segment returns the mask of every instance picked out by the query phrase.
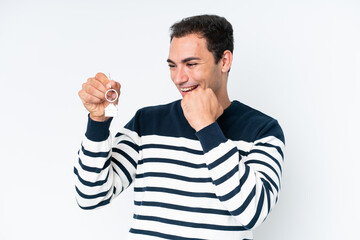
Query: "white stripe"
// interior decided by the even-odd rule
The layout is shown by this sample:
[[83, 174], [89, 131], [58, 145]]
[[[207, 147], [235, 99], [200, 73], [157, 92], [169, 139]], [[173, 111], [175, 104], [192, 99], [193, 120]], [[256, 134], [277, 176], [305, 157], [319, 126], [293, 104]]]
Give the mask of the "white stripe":
[[[256, 153], [249, 154], [247, 159], [246, 159], [245, 163], [246, 165], [248, 161], [253, 160], [257, 160], [263, 163], [266, 163], [273, 167], [279, 176], [281, 175], [281, 171], [280, 170], [279, 165], [277, 165], [274, 161], [274, 160], [263, 154], [255, 152]], [[264, 165], [262, 164], [258, 164], [252, 163], [251, 166], [260, 165]], [[265, 171], [266, 173], [269, 172], [273, 172], [273, 171], [269, 169]], [[282, 165], [281, 162], [277, 162], [280, 163], [280, 167]]]
[[[251, 231], [245, 231], [241, 232], [229, 231], [214, 230], [208, 229], [196, 228], [181, 226], [152, 221], [138, 220], [133, 220], [132, 228], [153, 231], [173, 235], [190, 238], [211, 239], [241, 239], [246, 236], [252, 239], [252, 235]], [[131, 234], [131, 239], [146, 239], [141, 237], [137, 238], [133, 238], [134, 234]], [[154, 237], [148, 239], [158, 239]]]
[[225, 154], [227, 153], [235, 147], [235, 146], [230, 140], [226, 141], [228, 142], [222, 143], [218, 146], [214, 148], [205, 154], [205, 157], [208, 164], [210, 164], [214, 161], [218, 159], [224, 155], [225, 152]]
[[205, 163], [203, 155], [199, 155], [178, 150], [165, 149], [159, 148], [147, 148], [142, 150], [142, 155], [143, 159], [150, 158], [159, 158], [160, 155], [161, 157], [162, 158], [166, 158], [176, 160], [180, 160], [186, 162], [197, 164], [200, 164]]
[[285, 146], [283, 142], [279, 139], [273, 136], [267, 136], [267, 137], [259, 139], [254, 142], [254, 144], [261, 143], [268, 143], [272, 145], [277, 146], [281, 148], [283, 151], [283, 149]]
[[140, 179], [136, 179], [135, 183], [135, 187], [145, 187], [142, 185], [143, 179], [146, 183], [146, 186], [155, 187], [161, 187], [175, 189], [183, 191], [198, 192], [204, 193], [203, 192], [213, 193], [213, 184], [210, 182], [188, 182], [186, 181], [169, 178], [159, 177], [146, 177], [145, 179], [141, 178]]
[[[265, 172], [266, 174], [272, 178], [272, 180], [278, 184], [278, 179], [280, 178], [281, 181], [281, 175], [279, 167], [275, 164], [273, 160], [261, 154], [254, 153], [254, 154], [249, 155], [249, 158], [247, 158], [245, 164], [249, 165], [253, 170]], [[260, 163], [249, 163], [247, 162], [252, 160], [259, 160], [262, 162], [263, 162], [267, 163], [273, 167], [278, 175], [277, 177], [276, 175], [273, 170], [272, 170], [268, 167]]]
[[175, 164], [163, 162], [146, 162], [142, 165], [137, 165], [142, 167], [141, 169], [141, 173], [146, 172], [157, 172], [174, 174], [186, 177], [193, 178], [210, 178], [209, 173], [207, 168], [194, 168], [186, 166]]
[[76, 195], [76, 199], [78, 203], [81, 207], [92, 207], [107, 199], [112, 197], [113, 188], [111, 188], [109, 192], [108, 192], [106, 196], [102, 197], [100, 197], [92, 199], [88, 199], [80, 197], [80, 195]]
[[253, 148], [254, 144], [253, 142], [248, 142], [240, 140], [238, 141], [231, 140], [236, 147], [240, 150], [243, 151], [248, 152]]
[[118, 132], [124, 135], [117, 136], [114, 141], [116, 145], [120, 140], [124, 139], [127, 140], [128, 140], [134, 143], [139, 146], [141, 145], [141, 139], [138, 134], [134, 131], [128, 130], [130, 129], [123, 128]]
[[150, 216], [154, 216], [162, 218], [169, 219], [177, 221], [182, 221], [190, 223], [217, 225], [226, 227], [235, 226], [239, 226], [239, 224], [233, 216], [228, 216], [216, 214], [202, 213], [197, 212], [183, 211], [174, 209], [146, 206], [142, 206], [134, 209], [136, 214], [139, 210], [141, 213], [141, 215]]
[[75, 166], [81, 179], [82, 179], [86, 181], [91, 182], [93, 183], [97, 181], [101, 181], [105, 179], [106, 178], [109, 167], [108, 166], [105, 170], [104, 168], [100, 173], [86, 171], [82, 169], [80, 165], [77, 163], [76, 162]]
[[99, 193], [104, 192], [111, 188], [113, 179], [111, 174], [110, 174], [107, 182], [100, 186], [94, 186], [92, 187], [84, 185], [80, 182], [77, 176], [75, 176], [75, 185], [79, 190], [81, 192], [84, 194], [89, 195], [95, 195]]
[[95, 152], [108, 152], [111, 146], [111, 141], [112, 143], [111, 136], [109, 136], [109, 138], [103, 141], [99, 142], [95, 142], [90, 140], [85, 136], [83, 141], [82, 144], [84, 148], [88, 151]]
[[[265, 166], [258, 164], [251, 164], [251, 168], [256, 171], [261, 171], [266, 173], [273, 181], [277, 186], [278, 190], [280, 188], [279, 183], [278, 177], [277, 177], [273, 171], [268, 171], [268, 168]], [[258, 176], [262, 176], [262, 174], [261, 173], [257, 173]], [[268, 179], [264, 177], [263, 177], [266, 181]], [[276, 189], [274, 188], [273, 189], [276, 193]], [[281, 177], [280, 175], [280, 179], [281, 181]], [[271, 184], [270, 181], [269, 183]]]
[[271, 147], [259, 146], [253, 146], [255, 147], [251, 150], [260, 150], [267, 153], [274, 158], [275, 158], [280, 165], [281, 166], [283, 161], [281, 161], [282, 157], [279, 152], [278, 152], [276, 148]]
[[176, 205], [192, 207], [200, 208], [204, 208], [224, 210], [222, 203], [216, 198], [195, 197], [179, 195], [170, 193], [162, 192], [151, 192], [147, 191], [149, 192], [135, 192], [134, 199], [136, 201], [157, 201], [162, 200], [167, 203]]
[[181, 137], [157, 136], [159, 135], [147, 135], [142, 137], [142, 143], [143, 145], [150, 144], [158, 144], [176, 146], [180, 147], [184, 147], [200, 151], [202, 151], [202, 148], [200, 143], [198, 140], [194, 140]]
[[[119, 149], [123, 152], [124, 152], [128, 155], [129, 155], [130, 158], [134, 160], [134, 161], [136, 164], [139, 157], [139, 153], [131, 147], [128, 145], [124, 143], [119, 143], [115, 148]], [[117, 152], [116, 154], [118, 154]]]
[[104, 165], [111, 153], [109, 152], [108, 156], [104, 157], [99, 157], [95, 158], [85, 155], [80, 149], [79, 156], [81, 160], [83, 165], [94, 168], [103, 168]]

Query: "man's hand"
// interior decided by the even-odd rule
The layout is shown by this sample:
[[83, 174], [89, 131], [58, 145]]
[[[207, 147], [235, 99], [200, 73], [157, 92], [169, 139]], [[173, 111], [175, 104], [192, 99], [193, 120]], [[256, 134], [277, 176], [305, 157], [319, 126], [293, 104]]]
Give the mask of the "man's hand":
[[184, 114], [187, 120], [193, 129], [194, 128], [197, 132], [203, 128], [215, 122], [217, 118], [221, 116], [223, 112], [223, 108], [220, 104], [214, 92], [209, 88], [206, 89], [198, 88], [183, 97], [181, 104]]
[[[108, 119], [105, 115], [105, 108], [110, 104], [105, 98], [105, 94], [107, 90], [111, 87], [118, 92], [119, 96], [121, 87], [120, 83], [113, 81], [114, 80], [109, 81], [105, 74], [101, 73], [97, 73], [94, 78], [88, 78], [87, 82], [83, 83], [82, 88], [78, 94], [85, 107], [90, 113], [90, 118], [96, 121], [104, 121]], [[117, 104], [118, 100], [113, 103]]]

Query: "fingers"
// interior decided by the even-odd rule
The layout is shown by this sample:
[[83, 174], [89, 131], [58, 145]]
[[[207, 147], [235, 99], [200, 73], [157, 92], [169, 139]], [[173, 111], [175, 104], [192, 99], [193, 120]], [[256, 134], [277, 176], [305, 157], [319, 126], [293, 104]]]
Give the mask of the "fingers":
[[99, 81], [105, 86], [109, 81], [109, 80], [105, 74], [101, 73], [97, 73], [95, 76], [95, 79]]
[[84, 83], [83, 86], [84, 91], [88, 94], [93, 96], [102, 100], [104, 100], [104, 93], [105, 93], [103, 89], [104, 89], [104, 87], [100, 87], [100, 89], [99, 89], [95, 86], [91, 84], [87, 83]]
[[102, 103], [104, 100], [94, 96], [88, 93], [83, 89], [81, 89], [78, 93], [78, 94], [80, 98], [83, 103], [83, 104], [87, 104], [91, 103], [95, 104]]
[[119, 94], [120, 92], [121, 84], [120, 83], [113, 80], [111, 80], [111, 87], [117, 91]]
[[[82, 89], [78, 93], [80, 97], [82, 102], [85, 104], [97, 104], [101, 103], [105, 101], [105, 94], [107, 90], [111, 88], [117, 91], [118, 94], [120, 94], [120, 90], [121, 86], [118, 82], [111, 80], [110, 82], [104, 73], [97, 73], [95, 77], [93, 78], [88, 78], [87, 82], [82, 85]], [[112, 99], [116, 97], [116, 96], [109, 95], [108, 98]], [[110, 93], [111, 94], [115, 94], [114, 92]]]
[[104, 101], [105, 100], [105, 96], [104, 95], [107, 89], [106, 88], [100, 81], [93, 78], [89, 78], [86, 83], [82, 84], [82, 88], [79, 92], [79, 95], [83, 103], [100, 103]]
[[107, 91], [106, 84], [104, 84], [99, 80], [95, 78], [88, 78], [87, 83], [95, 88], [100, 91], [104, 93]]
[[94, 79], [98, 81], [103, 84], [106, 88], [107, 89], [112, 88], [118, 91], [119, 92], [121, 87], [120, 83], [117, 82], [113, 80], [109, 80], [107, 76], [105, 74], [101, 73], [97, 73]]

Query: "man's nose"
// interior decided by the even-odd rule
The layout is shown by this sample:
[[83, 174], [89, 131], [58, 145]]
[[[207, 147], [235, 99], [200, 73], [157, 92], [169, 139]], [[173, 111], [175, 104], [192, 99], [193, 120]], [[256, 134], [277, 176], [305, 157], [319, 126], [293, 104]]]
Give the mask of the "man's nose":
[[173, 79], [173, 82], [178, 85], [183, 84], [181, 83], [187, 82], [189, 78], [188, 79], [188, 74], [186, 72], [183, 67], [177, 67], [177, 71], [176, 69]]

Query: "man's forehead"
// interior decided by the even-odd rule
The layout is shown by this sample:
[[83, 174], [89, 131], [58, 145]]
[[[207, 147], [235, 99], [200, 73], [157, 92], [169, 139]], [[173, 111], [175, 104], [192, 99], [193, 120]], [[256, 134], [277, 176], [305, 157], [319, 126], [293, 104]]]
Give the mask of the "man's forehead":
[[200, 37], [195, 34], [191, 34], [183, 37], [175, 38], [175, 36], [172, 40], [170, 45], [169, 56], [170, 59], [180, 58], [197, 57], [201, 58], [206, 52], [210, 53], [207, 49], [206, 42], [205, 38]]

